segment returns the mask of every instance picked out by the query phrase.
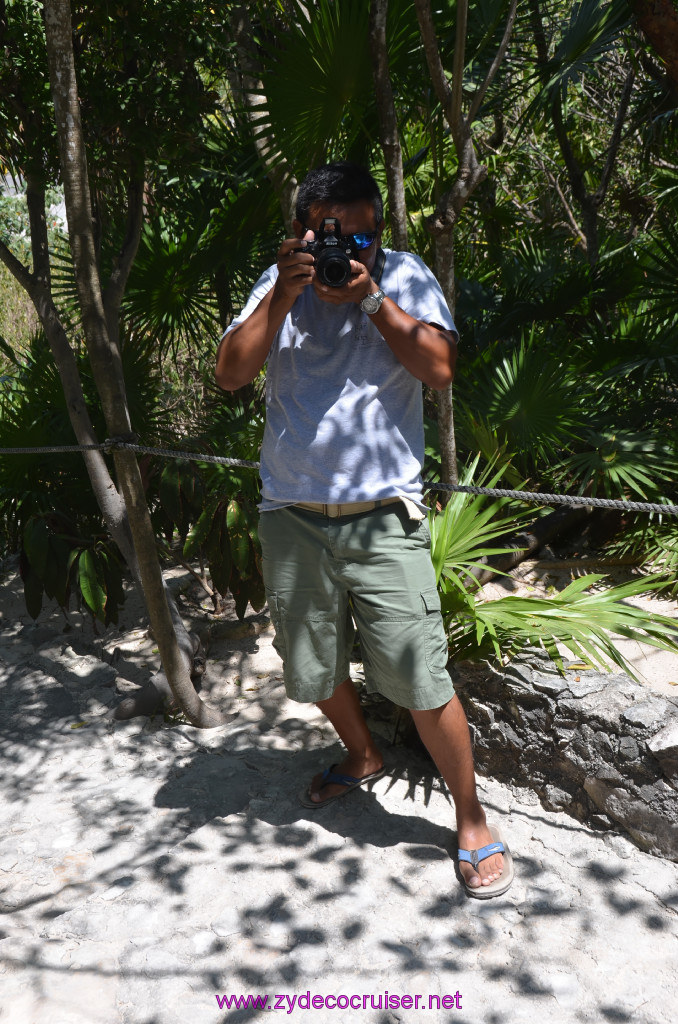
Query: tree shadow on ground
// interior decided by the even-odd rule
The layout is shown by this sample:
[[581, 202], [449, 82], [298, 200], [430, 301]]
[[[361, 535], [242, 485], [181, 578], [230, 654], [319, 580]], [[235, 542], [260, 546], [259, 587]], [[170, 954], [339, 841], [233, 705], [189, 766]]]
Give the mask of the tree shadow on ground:
[[[580, 824], [517, 801], [512, 806], [485, 800], [492, 815], [507, 818], [516, 840], [517, 882], [506, 898], [485, 905], [467, 898], [454, 875], [454, 810], [429, 760], [406, 748], [385, 745], [388, 776], [317, 812], [300, 807], [298, 796], [319, 769], [341, 758], [341, 751], [320, 719], [292, 713], [276, 680], [260, 680], [255, 691], [239, 699], [240, 717], [212, 733], [140, 720], [119, 725], [101, 717], [76, 730], [88, 681], [62, 674], [59, 681], [25, 665], [5, 668], [0, 744], [4, 758], [5, 833], [0, 841], [0, 864], [9, 880], [0, 900], [3, 925], [0, 948], [11, 981], [16, 972], [37, 991], [73, 991], [76, 1005], [78, 983], [116, 983], [123, 1005], [135, 1006], [134, 1024], [173, 1024], [179, 1020], [242, 1021], [265, 1018], [265, 1012], [244, 1008], [218, 1012], [213, 993], [316, 991], [377, 991], [385, 986], [405, 992], [452, 984], [461, 974], [476, 990], [483, 1022], [506, 1020], [495, 1006], [517, 1000], [523, 1018], [552, 1011], [554, 974], [576, 963], [581, 979], [596, 979], [580, 962], [605, 950], [615, 971], [640, 971], [658, 936], [668, 939], [678, 896], [667, 888], [657, 900], [640, 886], [627, 862], [601, 855], [599, 842]], [[630, 1004], [601, 984], [581, 993], [574, 1019], [629, 1020]], [[392, 1024], [393, 1015], [375, 1009], [366, 1019], [372, 1024]], [[233, 654], [233, 664], [244, 668], [255, 649]], [[577, 863], [577, 877], [553, 869], [564, 862]]]

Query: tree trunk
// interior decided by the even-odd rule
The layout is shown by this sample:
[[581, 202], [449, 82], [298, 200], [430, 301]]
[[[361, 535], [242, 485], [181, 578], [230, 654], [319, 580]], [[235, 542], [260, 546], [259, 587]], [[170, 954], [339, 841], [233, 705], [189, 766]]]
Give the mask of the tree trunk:
[[[70, 241], [87, 349], [110, 436], [129, 436], [131, 430], [119, 350], [110, 340], [97, 264], [84, 140], [81, 127], [72, 42], [71, 12], [69, 0], [45, 0], [45, 25], [51, 89], [54, 106]], [[195, 726], [208, 727], [222, 723], [222, 716], [202, 703], [190, 680], [190, 663], [182, 655], [174, 629], [157, 555], [154, 536], [137, 461], [131, 452], [117, 451], [114, 458], [123, 495], [150, 621], [170, 688], [177, 703]]]
[[678, 11], [672, 0], [631, 0], [631, 6], [636, 16], [637, 22], [656, 52], [665, 63], [667, 74], [676, 89], [678, 86]]
[[[35, 178], [26, 195], [30, 222], [34, 269], [32, 275], [0, 240], [0, 257], [18, 282], [30, 296], [46, 335], [61, 381], [69, 417], [77, 442], [84, 446], [98, 444], [99, 440], [94, 431], [85, 400], [77, 364], [50, 290], [50, 274], [45, 211], [45, 186]], [[110, 474], [103, 454], [99, 451], [83, 451], [83, 458], [93, 492], [108, 529], [123, 557], [139, 590], [144, 595], [125, 504]], [[183, 623], [174, 599], [163, 581], [166, 597], [183, 657], [190, 669], [194, 659], [194, 645]], [[162, 687], [162, 677], [155, 676], [157, 682]]]
[[[517, 0], [511, 2], [502, 39], [496, 55], [483, 81], [472, 95], [468, 115], [464, 115], [462, 107], [468, 10], [467, 0], [457, 2], [454, 57], [451, 84], [443, 67], [438, 46], [430, 0], [414, 0], [426, 60], [434, 90], [443, 110], [457, 152], [458, 170], [451, 189], [442, 196], [434, 213], [427, 220], [427, 226], [435, 241], [436, 251], [436, 273], [453, 316], [455, 311], [454, 228], [461, 211], [475, 189], [487, 176], [487, 169], [478, 161], [474, 146], [472, 126], [483, 99], [506, 53], [516, 16]], [[442, 475], [444, 480], [453, 484], [458, 483], [452, 388], [452, 384], [446, 391], [439, 393], [438, 410], [438, 423], [442, 462]]]
[[388, 0], [371, 0], [370, 19], [370, 41], [380, 134], [380, 142], [384, 157], [388, 191], [390, 224], [393, 249], [401, 251], [408, 251], [407, 213], [405, 199], [401, 145], [389, 70], [386, 30]]
[[[458, 472], [453, 397], [453, 386], [451, 382], [447, 388], [437, 393], [437, 420], [441, 459], [441, 480], [454, 485], [458, 484]], [[435, 236], [435, 272], [444, 294], [453, 319], [456, 305], [453, 230]], [[446, 504], [450, 496], [442, 492], [442, 503]]]

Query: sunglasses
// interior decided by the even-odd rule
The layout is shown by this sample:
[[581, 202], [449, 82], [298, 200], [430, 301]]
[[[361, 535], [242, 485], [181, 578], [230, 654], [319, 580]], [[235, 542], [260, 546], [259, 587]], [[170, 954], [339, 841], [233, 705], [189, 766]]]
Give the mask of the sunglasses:
[[356, 247], [359, 250], [365, 249], [372, 245], [377, 236], [377, 232], [359, 232], [361, 233], [356, 233], [351, 236]]

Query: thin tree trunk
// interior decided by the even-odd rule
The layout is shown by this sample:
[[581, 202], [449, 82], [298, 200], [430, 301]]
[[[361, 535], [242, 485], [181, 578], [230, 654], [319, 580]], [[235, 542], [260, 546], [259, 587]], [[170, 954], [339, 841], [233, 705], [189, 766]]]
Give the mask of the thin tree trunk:
[[388, 0], [371, 0], [370, 19], [370, 41], [380, 134], [380, 142], [384, 157], [388, 191], [390, 224], [393, 249], [401, 251], [409, 250], [401, 145], [389, 70], [386, 30]]
[[[99, 444], [89, 415], [75, 358], [51, 294], [47, 240], [44, 184], [40, 185], [36, 179], [27, 196], [34, 266], [32, 274], [0, 240], [0, 258], [30, 297], [40, 320], [60, 377], [69, 417], [77, 442], [83, 446]], [[83, 451], [83, 459], [94, 495], [111, 536], [118, 547], [139, 590], [144, 595], [125, 504], [110, 474], [103, 454], [99, 451]], [[194, 650], [192, 641], [184, 625], [173, 597], [163, 580], [165, 593], [181, 650], [188, 666], [192, 666]]]
[[[51, 89], [54, 105], [71, 249], [73, 256], [84, 332], [95, 382], [101, 399], [109, 436], [126, 436], [131, 431], [119, 351], [109, 335], [97, 264], [84, 140], [81, 127], [72, 42], [71, 12], [69, 0], [45, 0], [45, 24]], [[114, 459], [123, 494], [150, 620], [168, 682], [177, 703], [195, 726], [207, 727], [221, 724], [222, 716], [202, 703], [191, 682], [189, 664], [182, 655], [174, 628], [158, 560], [154, 536], [137, 461], [132, 452], [116, 451]]]
[[[438, 46], [430, 0], [414, 0], [422, 42], [432, 84], [450, 130], [457, 154], [458, 170], [452, 186], [440, 199], [433, 214], [427, 220], [427, 226], [435, 241], [436, 253], [436, 272], [452, 314], [455, 310], [454, 231], [460, 212], [476, 188], [487, 176], [487, 170], [478, 160], [474, 145], [472, 127], [486, 93], [506, 54], [516, 15], [517, 0], [511, 2], [501, 43], [482, 83], [472, 96], [467, 116], [463, 111], [465, 52], [468, 16], [468, 0], [457, 0], [455, 42], [451, 84], [444, 70]], [[452, 385], [438, 395], [438, 423], [443, 479], [454, 484], [458, 483]]]
[[[458, 484], [458, 472], [455, 425], [454, 420], [453, 385], [451, 382], [446, 389], [437, 392], [437, 419], [441, 459], [441, 476], [443, 481], [454, 485]], [[454, 319], [456, 303], [454, 256], [454, 234], [451, 230], [437, 235], [435, 241], [435, 272], [444, 294], [451, 313]], [[449, 499], [449, 495], [443, 495], [442, 499], [445, 504]]]

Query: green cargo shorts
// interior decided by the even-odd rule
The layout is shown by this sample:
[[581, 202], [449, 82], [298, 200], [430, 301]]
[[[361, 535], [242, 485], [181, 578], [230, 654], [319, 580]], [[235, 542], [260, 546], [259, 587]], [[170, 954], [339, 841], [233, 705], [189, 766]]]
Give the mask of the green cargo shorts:
[[447, 668], [447, 646], [430, 552], [430, 536], [426, 520], [410, 520], [404, 506], [400, 502], [364, 513], [333, 518], [292, 506], [261, 513], [259, 531], [263, 554], [263, 573], [271, 617], [275, 630], [275, 646], [283, 662], [286, 691], [291, 700], [314, 703], [331, 697], [336, 687], [347, 678], [356, 624], [360, 638], [367, 688], [404, 707], [422, 710], [441, 707], [455, 694]]

